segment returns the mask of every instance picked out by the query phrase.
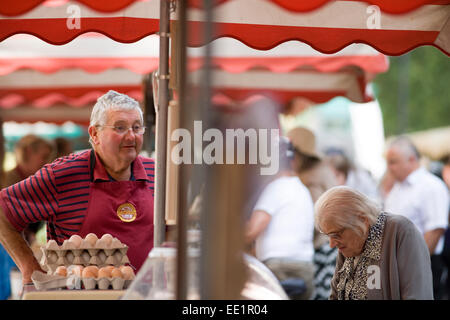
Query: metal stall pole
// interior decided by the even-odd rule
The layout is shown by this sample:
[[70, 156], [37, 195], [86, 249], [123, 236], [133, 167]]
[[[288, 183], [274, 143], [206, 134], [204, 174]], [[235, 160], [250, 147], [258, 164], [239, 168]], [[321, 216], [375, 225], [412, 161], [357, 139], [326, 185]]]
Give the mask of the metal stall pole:
[[[186, 237], [187, 231], [187, 188], [188, 182], [187, 169], [185, 164], [180, 164], [179, 172], [178, 197], [177, 232], [177, 247], [176, 270], [176, 299], [184, 301], [187, 297], [187, 278], [189, 271], [187, 267], [187, 241]], [[187, 112], [188, 113], [186, 94], [186, 54], [187, 38], [186, 7], [185, 0], [177, 0], [176, 9], [178, 13], [176, 27], [177, 32], [175, 45], [176, 49], [177, 83], [179, 96], [180, 128], [189, 128]]]
[[165, 222], [166, 163], [167, 154], [166, 150], [167, 140], [167, 112], [169, 100], [169, 41], [170, 5], [169, 0], [160, 0], [160, 29], [159, 33], [160, 39], [159, 65], [158, 78], [158, 101], [156, 113], [156, 178], [155, 206], [154, 223], [154, 247], [161, 246], [165, 239], [165, 231], [166, 227]]

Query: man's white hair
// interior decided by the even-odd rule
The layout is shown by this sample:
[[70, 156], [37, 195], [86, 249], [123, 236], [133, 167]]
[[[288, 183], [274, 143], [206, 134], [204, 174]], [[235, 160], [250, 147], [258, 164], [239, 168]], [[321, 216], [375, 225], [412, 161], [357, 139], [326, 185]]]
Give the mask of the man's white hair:
[[324, 220], [331, 221], [338, 227], [351, 229], [361, 235], [363, 234], [364, 224], [359, 217], [367, 217], [370, 226], [371, 225], [375, 224], [381, 209], [379, 205], [360, 192], [352, 188], [345, 186], [338, 186], [330, 189], [320, 196], [316, 202], [314, 207], [315, 211], [315, 224], [317, 229], [321, 231], [321, 226]]
[[[93, 108], [90, 119], [90, 127], [93, 126], [98, 127], [106, 124], [107, 118], [107, 110], [123, 110], [127, 111], [132, 110], [138, 110], [140, 117], [141, 123], [143, 123], [143, 113], [141, 108], [139, 104], [136, 100], [132, 98], [127, 95], [119, 93], [113, 90], [109, 90], [107, 93], [98, 98], [96, 103]], [[91, 138], [89, 138], [89, 142], [93, 145]]]
[[406, 157], [413, 157], [418, 160], [419, 158], [420, 160], [420, 154], [415, 146], [412, 141], [408, 137], [404, 136], [400, 136], [392, 140], [389, 144], [388, 149], [393, 149], [398, 150]]

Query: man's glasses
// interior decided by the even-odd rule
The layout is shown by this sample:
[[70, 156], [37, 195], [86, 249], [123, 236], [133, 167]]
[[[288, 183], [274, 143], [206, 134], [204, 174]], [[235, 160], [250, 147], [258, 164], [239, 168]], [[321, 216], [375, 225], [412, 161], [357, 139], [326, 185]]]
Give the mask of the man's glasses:
[[107, 127], [111, 128], [117, 133], [122, 135], [126, 133], [131, 129], [136, 135], [141, 135], [145, 133], [145, 131], [146, 127], [138, 124], [132, 126], [131, 127], [123, 125], [99, 125], [99, 127]]

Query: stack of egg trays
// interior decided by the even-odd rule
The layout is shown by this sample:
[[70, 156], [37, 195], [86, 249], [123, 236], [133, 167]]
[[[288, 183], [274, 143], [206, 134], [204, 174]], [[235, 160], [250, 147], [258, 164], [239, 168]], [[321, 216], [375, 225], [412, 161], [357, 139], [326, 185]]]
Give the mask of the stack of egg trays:
[[79, 248], [75, 248], [73, 244], [67, 240], [60, 246], [53, 240], [48, 241], [45, 247], [40, 247], [43, 252], [41, 263], [42, 266], [47, 266], [49, 273], [53, 273], [58, 266], [79, 265], [87, 266], [91, 265], [95, 265], [100, 268], [108, 265], [119, 266], [124, 265], [130, 262], [126, 254], [128, 249], [128, 247], [117, 239], [114, 239], [108, 247], [100, 238], [94, 246], [83, 240]]

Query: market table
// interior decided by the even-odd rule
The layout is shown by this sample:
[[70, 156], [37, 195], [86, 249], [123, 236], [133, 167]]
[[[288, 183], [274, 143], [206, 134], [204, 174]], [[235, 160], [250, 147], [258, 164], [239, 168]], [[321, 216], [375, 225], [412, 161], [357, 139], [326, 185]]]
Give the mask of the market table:
[[22, 300], [118, 300], [125, 292], [125, 290], [51, 290], [47, 291], [35, 291], [25, 292], [22, 297]]

